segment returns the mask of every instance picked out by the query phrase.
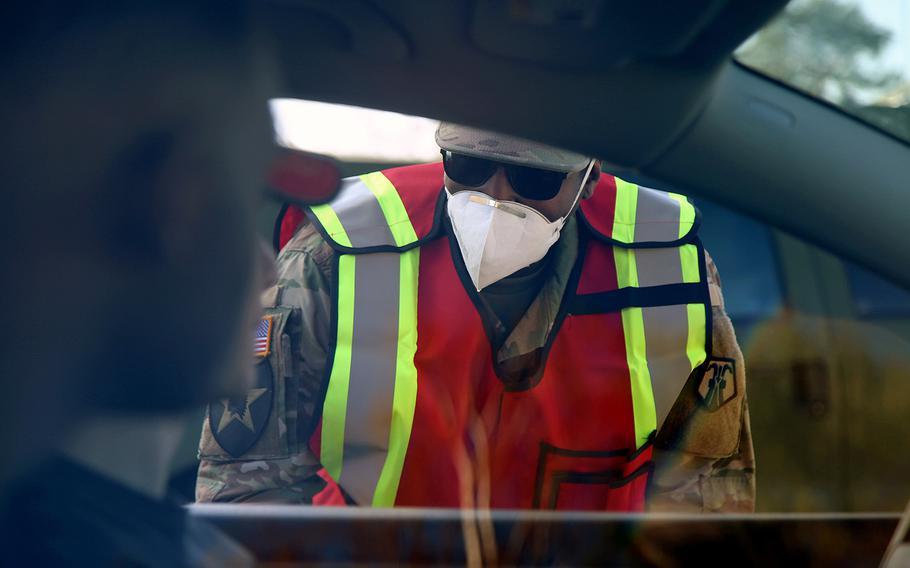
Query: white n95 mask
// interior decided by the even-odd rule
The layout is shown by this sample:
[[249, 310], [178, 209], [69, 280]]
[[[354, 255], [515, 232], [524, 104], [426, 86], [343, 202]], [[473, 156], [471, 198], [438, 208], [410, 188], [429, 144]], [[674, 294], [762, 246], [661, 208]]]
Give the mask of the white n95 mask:
[[542, 259], [557, 240], [569, 214], [573, 210], [588, 179], [593, 164], [593, 160], [588, 166], [574, 201], [567, 214], [552, 222], [534, 208], [512, 201], [498, 201], [479, 191], [464, 190], [453, 194], [446, 189], [448, 214], [470, 278], [478, 291]]

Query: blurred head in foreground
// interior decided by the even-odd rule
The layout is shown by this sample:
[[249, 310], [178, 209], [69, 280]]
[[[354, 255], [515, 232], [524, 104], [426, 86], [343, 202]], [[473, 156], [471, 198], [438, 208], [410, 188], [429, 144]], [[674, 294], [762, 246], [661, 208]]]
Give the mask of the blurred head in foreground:
[[4, 88], [0, 90], [2, 177], [4, 184], [1, 302], [5, 321], [0, 374], [5, 395], [0, 398], [0, 445], [8, 457], [0, 468], [0, 486], [42, 454], [85, 415], [109, 412], [171, 412], [246, 389], [252, 332], [259, 315], [258, 295], [271, 276], [271, 260], [254, 233], [254, 214], [263, 188], [264, 170], [273, 156], [273, 135], [267, 103], [273, 72], [260, 46], [245, 1], [98, 2], [12, 1], [0, 7], [0, 57]]

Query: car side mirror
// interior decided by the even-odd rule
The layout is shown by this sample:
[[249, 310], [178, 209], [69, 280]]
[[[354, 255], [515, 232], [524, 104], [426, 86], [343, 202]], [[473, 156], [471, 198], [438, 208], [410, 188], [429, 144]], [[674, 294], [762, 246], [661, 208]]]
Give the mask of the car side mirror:
[[302, 206], [318, 205], [329, 201], [335, 197], [340, 187], [341, 172], [336, 161], [326, 156], [280, 146], [267, 175], [267, 189], [272, 196], [282, 201]]

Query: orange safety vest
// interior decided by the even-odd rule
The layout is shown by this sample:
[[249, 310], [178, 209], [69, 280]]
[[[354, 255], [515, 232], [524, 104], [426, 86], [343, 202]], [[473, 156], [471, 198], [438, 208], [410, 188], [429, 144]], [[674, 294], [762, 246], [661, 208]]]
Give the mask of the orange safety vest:
[[465, 270], [457, 244], [447, 224], [441, 163], [392, 169], [347, 179], [337, 200], [308, 211], [321, 234], [336, 251], [337, 273], [333, 322], [334, 343], [324, 388], [321, 423], [310, 440], [326, 471], [360, 505], [520, 508], [626, 511], [643, 510], [652, 466], [652, 440], [690, 374], [709, 358], [711, 317], [703, 248], [697, 238], [698, 213], [685, 197], [637, 186], [603, 174], [592, 198], [583, 201], [579, 211], [579, 254], [548, 341], [538, 354], [537, 372], [508, 378], [494, 361], [497, 350], [480, 314], [482, 303]]

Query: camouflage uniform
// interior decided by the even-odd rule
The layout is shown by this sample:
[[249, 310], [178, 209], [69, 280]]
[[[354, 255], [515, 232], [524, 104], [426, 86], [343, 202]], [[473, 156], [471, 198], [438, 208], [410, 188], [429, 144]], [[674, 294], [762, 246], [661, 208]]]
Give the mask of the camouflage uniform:
[[[311, 418], [319, 401], [331, 340], [331, 291], [334, 285], [333, 251], [309, 222], [298, 230], [279, 255], [279, 281], [265, 300], [266, 305], [291, 307], [301, 315], [291, 325], [293, 371], [277, 389], [275, 398], [286, 401], [286, 412], [273, 412], [264, 433], [255, 446], [238, 460], [228, 455], [213, 438], [208, 420], [203, 426], [196, 500], [221, 502], [262, 501], [281, 503], [308, 503], [326, 484], [316, 473], [321, 467], [306, 443], [315, 425]], [[736, 396], [708, 412], [698, 392], [710, 378], [693, 372], [655, 441], [656, 467], [649, 502], [651, 511], [752, 511], [754, 507], [754, 459], [745, 392], [744, 362], [731, 323], [724, 310], [719, 277], [710, 257], [706, 258], [713, 313], [713, 357], [731, 360]], [[506, 371], [534, 364], [556, 318], [565, 288], [578, 253], [578, 226], [571, 216], [556, 246], [552, 272], [528, 310], [509, 335], [496, 357]]]

